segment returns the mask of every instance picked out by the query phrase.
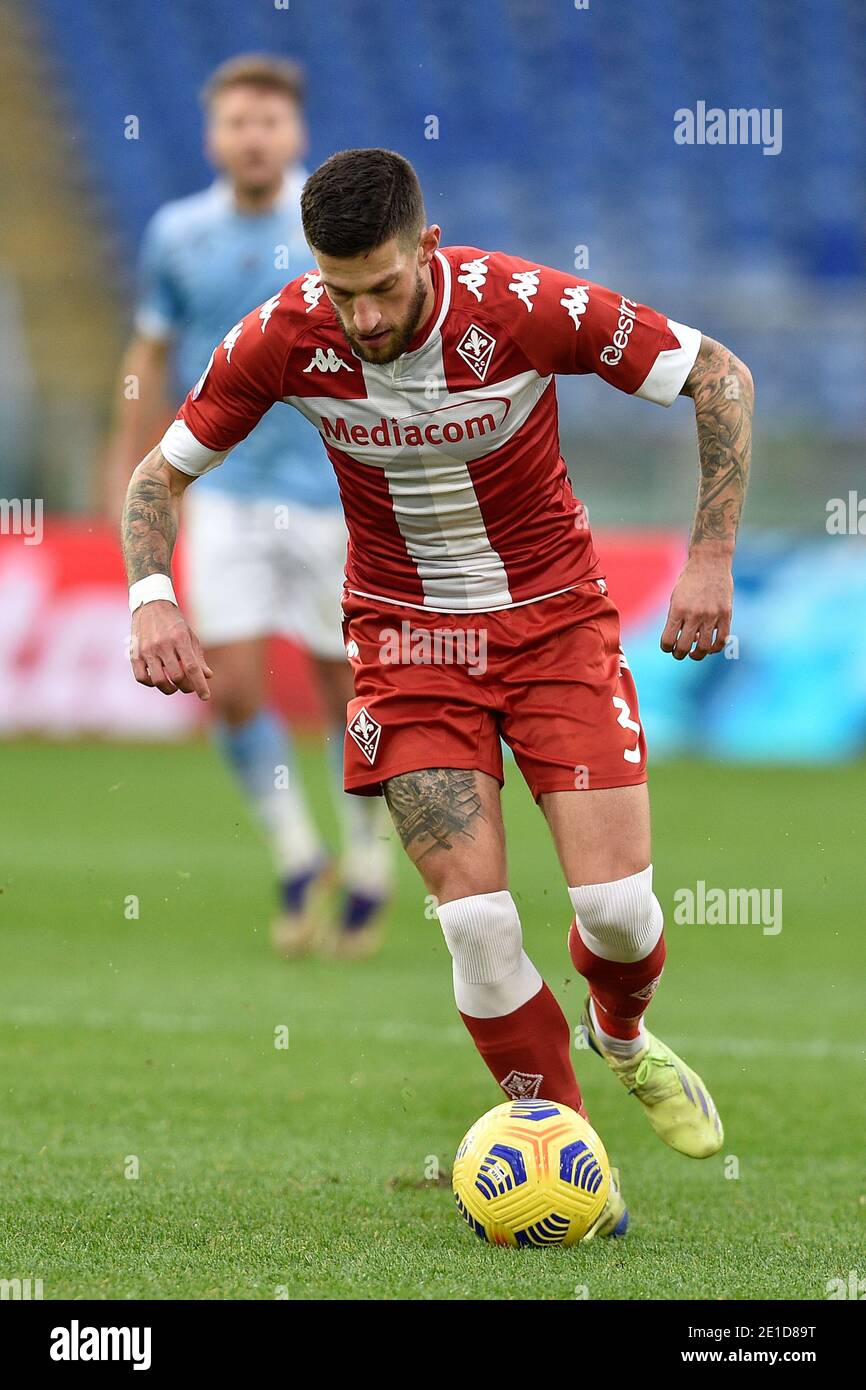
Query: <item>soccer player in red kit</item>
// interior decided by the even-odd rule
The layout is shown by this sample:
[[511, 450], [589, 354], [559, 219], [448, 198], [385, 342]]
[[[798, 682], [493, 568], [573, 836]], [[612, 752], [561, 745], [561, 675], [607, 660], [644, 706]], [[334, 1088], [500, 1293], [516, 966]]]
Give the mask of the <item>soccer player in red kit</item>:
[[[683, 1154], [707, 1157], [722, 1145], [722, 1126], [704, 1082], [642, 1021], [665, 965], [663, 915], [653, 891], [645, 743], [635, 687], [620, 645], [620, 627], [582, 506], [573, 494], [559, 440], [554, 375], [594, 373], [622, 391], [666, 406], [686, 394], [695, 404], [701, 472], [700, 494], [687, 562], [673, 592], [661, 646], [679, 660], [719, 652], [729, 632], [732, 600], [731, 561], [749, 466], [753, 390], [749, 370], [724, 346], [623, 295], [529, 260], [463, 246], [440, 248], [440, 228], [426, 223], [421, 191], [412, 166], [393, 152], [373, 148], [335, 154], [309, 178], [302, 195], [303, 227], [317, 265], [243, 320], [221, 343], [164, 438], [133, 474], [123, 516], [136, 680], [164, 691], [210, 692], [200, 645], [176, 606], [169, 576], [179, 498], [192, 479], [219, 464], [276, 401], [292, 405], [317, 427], [336, 471], [349, 533], [343, 608], [345, 641], [356, 693], [347, 713], [345, 789], [384, 795], [405, 848], [434, 899], [450, 954], [457, 1007], [481, 1055], [506, 1096], [554, 1099], [585, 1113], [570, 1059], [570, 1025], [525, 951], [518, 911], [508, 888], [501, 795], [503, 738], [549, 823], [573, 909], [568, 949], [589, 990], [582, 1021], [589, 1042], [643, 1108], [656, 1134]], [[597, 1234], [622, 1232], [628, 1217], [615, 1184]]]

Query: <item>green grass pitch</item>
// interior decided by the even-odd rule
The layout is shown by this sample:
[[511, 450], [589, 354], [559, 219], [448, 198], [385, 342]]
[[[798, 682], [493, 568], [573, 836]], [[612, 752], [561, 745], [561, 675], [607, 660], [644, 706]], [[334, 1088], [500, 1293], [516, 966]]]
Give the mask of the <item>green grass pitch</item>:
[[[45, 1298], [640, 1299], [825, 1298], [829, 1279], [865, 1276], [866, 1194], [863, 1147], [866, 1058], [863, 1030], [866, 769], [737, 769], [701, 763], [668, 764], [653, 771], [656, 886], [669, 918], [677, 886], [781, 887], [784, 929], [775, 937], [754, 926], [668, 926], [669, 962], [651, 1024], [705, 1075], [727, 1125], [723, 1154], [699, 1164], [664, 1148], [596, 1056], [575, 1053], [591, 1117], [621, 1169], [633, 1220], [628, 1239], [569, 1250], [516, 1251], [486, 1247], [459, 1220], [446, 1182], [454, 1149], [471, 1121], [501, 1098], [452, 1008], [449, 960], [436, 922], [425, 918], [423, 885], [406, 863], [384, 954], [363, 964], [281, 963], [268, 950], [270, 886], [266, 854], [227, 775], [206, 743], [154, 748], [26, 743], [3, 746], [0, 827], [0, 1044], [3, 1053], [0, 1170], [5, 1218], [0, 1239], [0, 1278], [42, 1278]], [[505, 799], [511, 846], [511, 887], [521, 910], [530, 951], [575, 1024], [583, 994], [565, 949], [570, 906], [539, 814], [511, 766]], [[314, 751], [304, 761], [315, 788], [326, 782]], [[289, 1048], [274, 1047], [278, 1028], [288, 1028]], [[138, 897], [138, 919], [124, 914], [130, 894]]]

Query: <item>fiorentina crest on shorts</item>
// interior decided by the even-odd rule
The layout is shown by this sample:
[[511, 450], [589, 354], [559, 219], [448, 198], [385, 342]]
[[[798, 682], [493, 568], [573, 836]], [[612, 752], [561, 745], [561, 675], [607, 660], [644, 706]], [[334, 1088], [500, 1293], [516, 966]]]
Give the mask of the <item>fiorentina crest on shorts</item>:
[[458, 344], [456, 350], [461, 357], [480, 380], [484, 381], [496, 344], [496, 339], [472, 323]]
[[348, 731], [370, 764], [374, 763], [378, 748], [382, 730], [381, 725], [369, 715], [365, 706], [361, 709], [348, 724]]
[[537, 1098], [543, 1079], [543, 1074], [533, 1074], [512, 1070], [500, 1083], [503, 1090], [515, 1100], [532, 1099]]

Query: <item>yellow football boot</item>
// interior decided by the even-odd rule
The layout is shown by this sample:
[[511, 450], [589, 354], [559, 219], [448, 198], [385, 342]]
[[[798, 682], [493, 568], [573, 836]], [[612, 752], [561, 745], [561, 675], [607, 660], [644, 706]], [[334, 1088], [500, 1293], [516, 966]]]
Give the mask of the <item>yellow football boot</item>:
[[629, 1222], [629, 1213], [620, 1189], [620, 1170], [612, 1166], [610, 1170], [610, 1184], [608, 1197], [599, 1217], [583, 1238], [584, 1242], [597, 1238], [620, 1237], [627, 1233]]
[[654, 1131], [669, 1146], [690, 1157], [705, 1158], [717, 1153], [723, 1144], [723, 1127], [712, 1099], [702, 1079], [666, 1045], [647, 1030], [645, 1047], [633, 1057], [621, 1059], [604, 1050], [593, 1023], [588, 995], [580, 1021], [590, 1046], [600, 1055], [629, 1092], [638, 1099]]

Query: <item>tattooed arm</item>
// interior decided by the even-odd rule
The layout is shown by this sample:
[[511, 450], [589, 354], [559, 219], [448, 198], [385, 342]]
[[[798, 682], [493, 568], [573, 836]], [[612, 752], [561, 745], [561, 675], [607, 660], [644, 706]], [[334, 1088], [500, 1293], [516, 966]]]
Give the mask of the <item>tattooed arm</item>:
[[691, 396], [695, 404], [701, 474], [701, 482], [688, 559], [673, 592], [667, 622], [661, 638], [661, 648], [681, 661], [687, 654], [696, 660], [723, 649], [730, 630], [733, 590], [731, 563], [749, 474], [754, 387], [749, 369], [724, 346], [704, 335], [695, 364], [680, 394]]
[[[130, 585], [152, 574], [170, 575], [172, 557], [177, 531], [180, 498], [192, 479], [171, 466], [156, 447], [134, 470], [128, 489], [122, 517], [122, 547]], [[155, 600], [142, 605], [133, 613], [130, 656], [135, 677], [141, 684], [154, 687], [166, 694], [195, 692], [203, 701], [209, 698], [208, 678], [213, 674], [206, 662], [198, 639], [188, 626], [177, 606], [167, 600]]]

